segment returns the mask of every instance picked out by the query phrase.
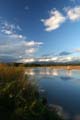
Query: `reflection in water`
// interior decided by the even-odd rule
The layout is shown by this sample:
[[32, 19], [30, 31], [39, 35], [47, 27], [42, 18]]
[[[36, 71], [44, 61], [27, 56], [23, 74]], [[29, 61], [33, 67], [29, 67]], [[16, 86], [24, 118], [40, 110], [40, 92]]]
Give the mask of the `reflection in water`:
[[25, 74], [30, 75], [35, 75], [34, 69], [26, 69]]
[[69, 114], [65, 112], [64, 111], [62, 107], [63, 106], [53, 104], [49, 104], [48, 106], [50, 110], [56, 110], [57, 114], [63, 118], [65, 120], [70, 120], [71, 119]]
[[36, 68], [36, 71], [35, 68], [30, 68], [26, 69], [26, 70], [25, 74], [30, 75], [40, 75], [53, 76], [58, 76], [62, 74], [62, 75], [65, 74], [65, 77], [66, 76], [71, 77], [72, 75], [72, 70], [65, 70], [65, 72], [64, 74], [63, 70], [56, 69], [52, 68]]
[[74, 120], [80, 120], [80, 115], [76, 115], [74, 118]]
[[80, 91], [80, 70], [74, 70], [66, 69], [68, 70], [64, 69], [66, 70], [61, 69], [57, 69], [50, 67], [44, 67], [46, 68], [42, 67], [38, 68], [37, 67], [35, 68], [27, 68], [25, 74], [26, 74], [33, 78], [37, 78], [36, 79], [39, 85], [40, 92], [42, 95], [47, 97], [49, 105], [50, 104], [54, 104], [62, 107], [65, 112], [64, 112], [67, 119], [64, 120], [80, 120]]
[[71, 77], [72, 75], [72, 70], [67, 70], [66, 73], [67, 76]]

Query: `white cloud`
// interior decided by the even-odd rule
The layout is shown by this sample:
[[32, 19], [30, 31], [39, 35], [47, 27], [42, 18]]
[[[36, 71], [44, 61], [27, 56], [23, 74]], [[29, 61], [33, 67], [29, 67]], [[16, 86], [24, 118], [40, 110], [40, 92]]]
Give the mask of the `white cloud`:
[[40, 57], [42, 58], [32, 58], [34, 57], [26, 58], [23, 59], [22, 57], [19, 61], [20, 62], [26, 63], [35, 62], [46, 62], [44, 63], [48, 62], [52, 62], [50, 63], [54, 62], [58, 63], [61, 62], [59, 63], [71, 62], [75, 62], [80, 61], [80, 57], [74, 56], [67, 56], [65, 57], [61, 56], [63, 57], [58, 56], [56, 57], [52, 57], [46, 58]]
[[36, 43], [34, 40], [34, 45], [32, 44], [33, 45], [29, 45], [29, 43], [33, 42], [33, 41], [21, 39], [22, 40], [17, 40], [13, 37], [14, 38], [11, 38], [7, 36], [5, 37], [4, 35], [2, 38], [3, 41], [0, 41], [1, 42], [0, 45], [0, 60], [2, 55], [2, 59], [5, 55], [7, 59], [11, 56], [15, 58], [16, 59], [20, 60], [21, 58], [24, 59], [22, 58], [27, 58], [31, 56], [35, 56], [33, 55], [39, 50], [39, 46], [41, 46], [41, 43], [40, 45], [38, 41], [36, 45]]
[[67, 12], [67, 14], [68, 18], [72, 21], [80, 20], [80, 6], [76, 6], [76, 7], [68, 9]]
[[59, 57], [61, 56], [55, 56], [57, 57], [45, 58], [41, 58], [37, 60], [40, 62], [63, 62], [61, 63], [65, 62], [68, 62], [72, 60], [72, 56], [68, 56], [64, 57], [63, 56]]
[[2, 21], [1, 26], [1, 32], [7, 35], [8, 35], [8, 37], [16, 39], [25, 39], [25, 36], [22, 35], [17, 33], [17, 31], [21, 31], [22, 30], [20, 26], [19, 25], [11, 24], [6, 21]]
[[12, 33], [12, 31], [4, 29], [2, 29], [1, 32], [6, 33], [4, 34], [11, 35]]
[[44, 44], [41, 42], [29, 41], [25, 43], [25, 45], [30, 47], [31, 46], [38, 46]]
[[2, 23], [2, 29], [5, 30], [15, 31], [16, 27], [14, 24], [11, 24], [6, 21], [2, 21], [1, 25]]
[[47, 31], [51, 31], [59, 28], [62, 23], [65, 22], [66, 18], [57, 10], [51, 10], [50, 13], [51, 14], [49, 18], [47, 19], [41, 19], [41, 23], [42, 21], [45, 27], [46, 27], [45, 30]]
[[57, 61], [60, 62], [68, 62], [72, 61], [72, 58], [74, 57], [70, 56], [63, 57], [65, 56], [61, 57], [58, 57]]
[[35, 53], [36, 53], [39, 48], [39, 46], [40, 46], [44, 43], [32, 40], [28, 40], [26, 37], [21, 34], [18, 34], [19, 28], [19, 27], [17, 24], [16, 26], [12, 24], [10, 24], [7, 22], [4, 23], [4, 20], [3, 23], [3, 24], [0, 25], [1, 26], [0, 31], [0, 35], [1, 39], [0, 44], [0, 61], [4, 59], [4, 58], [9, 59], [13, 60], [11, 59], [15, 58], [13, 59], [18, 60], [29, 57], [29, 56], [33, 56], [34, 54]]
[[41, 58], [37, 60], [40, 62], [46, 62], [51, 61], [50, 58]]
[[26, 63], [30, 63], [35, 62], [35, 59], [33, 58], [29, 58], [25, 59], [21, 59], [17, 62]]
[[75, 52], [80, 52], [80, 48], [78, 48], [73, 51]]
[[[53, 9], [48, 13], [50, 13], [50, 17], [46, 19], [41, 19], [41, 22], [44, 24], [45, 28], [46, 26], [45, 31], [49, 32], [57, 29], [61, 26], [61, 24], [67, 21], [67, 20], [74, 21], [79, 21], [80, 19], [80, 6], [76, 6], [72, 8], [69, 6], [68, 7], [64, 7], [63, 10], [65, 11], [66, 15], [65, 16], [59, 11], [55, 9]], [[74, 2], [76, 1], [74, 0], [70, 0]]]
[[28, 54], [32, 54], [36, 52], [36, 48], [30, 48], [24, 51], [26, 52], [24, 53]]
[[21, 35], [22, 34], [13, 33], [8, 37], [16, 39], [25, 39], [25, 36]]
[[[44, 62], [45, 63], [52, 62], [50, 63], [54, 62], [59, 63], [71, 62], [76, 63], [77, 61], [77, 64], [80, 60], [80, 56], [75, 56], [75, 54], [72, 55], [70, 54], [66, 56], [64, 55], [60, 56], [59, 54], [56, 54], [56, 56], [52, 55], [54, 56], [46, 56], [48, 57], [44, 56], [46, 57], [43, 56], [39, 58], [34, 58], [33, 56], [29, 56], [29, 58], [26, 58], [26, 56], [23, 60], [23, 58], [20, 59], [20, 63], [22, 60], [22, 62], [26, 62], [27, 63], [28, 62], [29, 64], [29, 60], [31, 62], [41, 62], [39, 63]], [[28, 49], [25, 51], [27, 55], [28, 54], [32, 54], [30, 53], [34, 54], [36, 50], [35, 48], [31, 48], [33, 49]], [[75, 49], [74, 51], [73, 49], [73, 53], [75, 53], [79, 52], [80, 53], [80, 49]], [[65, 51], [60, 52], [62, 53]], [[78, 52], [77, 50], [78, 50], [79, 50]]]
[[75, 0], [69, 0], [74, 3], [77, 1]]

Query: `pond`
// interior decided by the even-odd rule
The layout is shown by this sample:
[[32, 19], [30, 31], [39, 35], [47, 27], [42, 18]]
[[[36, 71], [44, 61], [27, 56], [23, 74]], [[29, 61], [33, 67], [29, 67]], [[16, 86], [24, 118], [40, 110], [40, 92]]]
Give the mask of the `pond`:
[[35, 79], [36, 80], [40, 90], [43, 91], [43, 95], [47, 97], [48, 103], [49, 104], [53, 104], [61, 106], [65, 114], [66, 118], [66, 119], [71, 120], [80, 120], [80, 70], [74, 70], [60, 69], [56, 69], [53, 67], [35, 67], [33, 68], [26, 68], [26, 74], [30, 76], [31, 79]]

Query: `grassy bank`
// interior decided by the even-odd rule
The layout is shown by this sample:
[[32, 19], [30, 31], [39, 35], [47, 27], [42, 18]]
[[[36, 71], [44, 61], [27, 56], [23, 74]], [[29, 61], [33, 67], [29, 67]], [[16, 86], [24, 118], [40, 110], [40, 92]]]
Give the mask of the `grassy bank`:
[[24, 71], [25, 71], [24, 67], [17, 67], [4, 65], [0, 64], [0, 119], [3, 120], [62, 120], [53, 109], [52, 112], [47, 106], [47, 101], [43, 99], [39, 96], [39, 93], [37, 88], [35, 84], [31, 83], [28, 79], [28, 77], [24, 75]]

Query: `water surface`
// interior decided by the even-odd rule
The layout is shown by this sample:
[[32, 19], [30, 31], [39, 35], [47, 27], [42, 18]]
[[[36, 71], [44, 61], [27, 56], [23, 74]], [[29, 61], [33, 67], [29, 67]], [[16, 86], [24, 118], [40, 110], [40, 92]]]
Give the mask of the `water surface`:
[[50, 104], [53, 104], [61, 106], [65, 112], [68, 117], [72, 118], [72, 120], [80, 120], [80, 70], [68, 70], [60, 69], [56, 69], [49, 67], [44, 67], [46, 68], [42, 67], [43, 68], [39, 67], [41, 68], [27, 68], [26, 70], [26, 74], [28, 74], [32, 79], [36, 79], [39, 86], [39, 89], [45, 91], [44, 94], [44, 96], [46, 96], [48, 100], [49, 105]]

